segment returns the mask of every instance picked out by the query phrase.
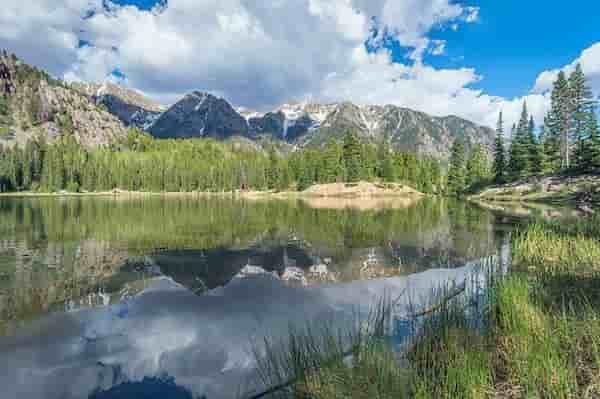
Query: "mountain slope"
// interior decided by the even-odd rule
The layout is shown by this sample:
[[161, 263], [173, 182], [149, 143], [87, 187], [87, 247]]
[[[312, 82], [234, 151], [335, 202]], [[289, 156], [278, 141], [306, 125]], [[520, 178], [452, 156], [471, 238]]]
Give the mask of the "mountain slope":
[[298, 146], [320, 146], [332, 139], [341, 139], [347, 130], [355, 131], [363, 140], [377, 142], [388, 140], [395, 149], [415, 152], [422, 156], [430, 156], [445, 160], [449, 158], [451, 145], [457, 139], [463, 140], [468, 150], [475, 144], [481, 144], [491, 150], [494, 136], [493, 130], [455, 116], [433, 117], [424, 113], [391, 105], [381, 106], [360, 106], [347, 102], [332, 104], [287, 104], [276, 110], [263, 114], [246, 110], [234, 110], [226, 101], [204, 93], [193, 93], [187, 96], [168, 111], [148, 130], [157, 137], [206, 137], [225, 138], [235, 135], [241, 135], [253, 139], [266, 139], [286, 142]]
[[247, 136], [248, 132], [248, 123], [227, 101], [209, 94], [200, 92], [194, 92], [187, 95], [162, 114], [147, 130], [157, 138], [180, 138], [209, 137], [223, 139], [236, 135]]
[[109, 82], [100, 84], [86, 83], [73, 83], [71, 86], [76, 90], [87, 96], [97, 104], [105, 106], [107, 110], [121, 120], [125, 125], [145, 129], [149, 127], [166, 109], [161, 105], [151, 100], [138, 92]]
[[13, 55], [9, 55], [4, 50], [0, 55], [0, 144], [12, 145], [16, 143], [24, 144], [29, 138], [41, 136], [51, 141], [63, 134], [72, 133], [77, 141], [86, 146], [101, 146], [109, 144], [126, 133], [126, 129], [116, 117], [97, 105], [87, 97], [60, 81], [53, 79], [43, 72], [26, 64]]
[[360, 107], [350, 103], [343, 103], [336, 106], [321, 124], [319, 128], [311, 131], [302, 139], [305, 145], [318, 145], [336, 136], [340, 138], [348, 130], [352, 130], [358, 133], [365, 140], [379, 141], [387, 139], [393, 147], [400, 150], [411, 151], [423, 156], [430, 156], [446, 160], [449, 158], [451, 145], [457, 138], [464, 141], [468, 149], [475, 144], [481, 144], [490, 149], [492, 148], [494, 134], [493, 130], [454, 116], [442, 117], [433, 117], [424, 113], [390, 105]]

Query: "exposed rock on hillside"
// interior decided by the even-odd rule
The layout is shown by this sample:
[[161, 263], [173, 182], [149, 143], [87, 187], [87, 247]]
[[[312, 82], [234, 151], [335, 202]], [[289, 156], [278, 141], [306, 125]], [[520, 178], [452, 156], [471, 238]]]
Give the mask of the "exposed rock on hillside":
[[99, 146], [106, 145], [124, 134], [126, 130], [122, 123], [113, 115], [97, 105], [84, 95], [74, 90], [60, 81], [53, 79], [43, 72], [24, 63], [16, 57], [3, 52], [0, 56], [0, 144], [12, 145], [16, 143], [24, 143], [31, 137], [42, 136], [51, 141], [62, 134], [71, 133], [84, 146]]
[[72, 87], [90, 98], [97, 104], [105, 106], [108, 111], [120, 119], [125, 125], [137, 127], [141, 129], [146, 129], [150, 127], [166, 109], [166, 108], [150, 99], [138, 92], [109, 82], [101, 84], [73, 83]]

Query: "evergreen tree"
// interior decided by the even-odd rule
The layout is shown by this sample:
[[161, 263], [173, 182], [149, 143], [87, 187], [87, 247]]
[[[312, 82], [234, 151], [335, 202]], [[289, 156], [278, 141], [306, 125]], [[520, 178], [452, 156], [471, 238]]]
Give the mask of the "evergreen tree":
[[467, 170], [466, 184], [471, 190], [475, 190], [487, 182], [490, 174], [488, 163], [488, 158], [484, 148], [481, 144], [477, 144], [472, 150], [466, 166]]
[[570, 128], [572, 140], [577, 143], [583, 142], [587, 137], [587, 133], [586, 129], [588, 121], [588, 115], [595, 107], [595, 101], [591, 90], [587, 84], [586, 78], [579, 63], [575, 69], [569, 78], [569, 86], [571, 113], [569, 129]]
[[589, 113], [585, 128], [586, 132], [586, 136], [582, 152], [580, 166], [581, 170], [590, 170], [594, 168], [600, 167], [600, 131], [599, 127], [595, 110]]
[[349, 182], [355, 182], [360, 180], [362, 167], [361, 156], [361, 147], [357, 135], [349, 130], [345, 133], [343, 148], [343, 155], [346, 172], [346, 180]]
[[505, 182], [505, 176], [507, 164], [504, 140], [503, 115], [500, 111], [498, 122], [497, 125], [495, 142], [494, 147], [494, 164], [493, 166], [494, 180], [496, 184], [501, 184]]
[[388, 138], [386, 137], [380, 144], [378, 150], [378, 163], [377, 174], [383, 181], [390, 182], [394, 181], [396, 176], [394, 164], [392, 156], [392, 152], [388, 143]]
[[325, 183], [333, 183], [337, 181], [343, 180], [344, 173], [342, 161], [342, 150], [338, 142], [334, 140], [330, 140], [324, 151], [324, 156], [320, 173], [321, 177], [320, 182]]
[[524, 102], [520, 120], [515, 130], [513, 127], [513, 135], [510, 150], [510, 157], [508, 165], [509, 175], [512, 180], [516, 180], [529, 174], [530, 165], [529, 160], [528, 136], [529, 120], [526, 102], [525, 104]]
[[535, 123], [532, 115], [530, 118], [528, 128], [528, 135], [527, 140], [529, 156], [529, 170], [530, 174], [535, 175], [540, 175], [544, 173], [544, 151], [543, 146], [540, 140], [536, 137], [535, 130]]
[[267, 174], [267, 185], [268, 189], [274, 189], [278, 187], [280, 178], [279, 161], [276, 153], [274, 148], [271, 148], [269, 152], [269, 164]]
[[560, 159], [560, 167], [564, 169], [570, 167], [571, 150], [570, 145], [569, 134], [571, 105], [569, 85], [564, 72], [560, 71], [557, 79], [554, 83], [551, 98], [551, 108], [546, 121], [546, 125], [547, 133], [551, 135], [559, 143]]
[[570, 103], [571, 108], [569, 128], [570, 130], [570, 139], [574, 142], [573, 166], [579, 170], [583, 170], [589, 167], [588, 160], [586, 154], [589, 149], [591, 135], [590, 128], [591, 114], [595, 114], [596, 110], [596, 103], [591, 90], [588, 85], [580, 64], [578, 64], [569, 78]]
[[466, 186], [466, 176], [465, 153], [464, 145], [462, 141], [456, 140], [452, 146], [450, 162], [450, 166], [448, 174], [447, 190], [449, 195], [456, 196], [460, 196], [465, 192]]
[[25, 146], [23, 153], [22, 180], [23, 178], [23, 189], [28, 190], [31, 188], [33, 177], [33, 162], [35, 150], [35, 146], [33, 141], [28, 141]]
[[551, 173], [559, 170], [561, 165], [560, 148], [560, 138], [552, 130], [548, 128], [549, 121], [547, 116], [543, 127], [542, 128], [542, 138], [541, 143], [544, 155], [544, 173]]

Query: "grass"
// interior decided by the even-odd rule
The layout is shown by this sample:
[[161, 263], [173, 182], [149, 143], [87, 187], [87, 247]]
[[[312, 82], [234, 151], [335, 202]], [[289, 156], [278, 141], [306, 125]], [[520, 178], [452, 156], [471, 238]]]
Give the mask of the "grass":
[[484, 297], [475, 309], [464, 298], [445, 304], [420, 323], [417, 332], [400, 357], [381, 336], [365, 335], [355, 342], [351, 362], [341, 355], [341, 347], [331, 344], [335, 351], [306, 353], [318, 361], [311, 363], [310, 372], [299, 372], [300, 377], [289, 386], [285, 398], [396, 398], [436, 399], [465, 398], [558, 398], [600, 398], [600, 243], [597, 238], [600, 231], [600, 218], [588, 218], [567, 223], [539, 222], [523, 228], [513, 239], [513, 271], [507, 276], [488, 279]]
[[593, 273], [600, 271], [600, 232], [600, 217], [593, 217], [584, 221], [540, 222], [534, 223], [516, 236], [513, 242], [513, 266], [520, 268], [529, 268], [538, 276], [574, 273], [578, 275]]

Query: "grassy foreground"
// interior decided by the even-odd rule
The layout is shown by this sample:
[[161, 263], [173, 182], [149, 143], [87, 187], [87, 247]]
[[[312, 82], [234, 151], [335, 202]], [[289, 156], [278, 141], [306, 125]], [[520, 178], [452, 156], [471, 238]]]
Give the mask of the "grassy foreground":
[[[514, 237], [512, 246], [513, 258], [512, 272], [507, 276], [491, 279], [485, 291], [484, 305], [473, 312], [472, 307], [460, 300], [449, 302], [428, 316], [400, 359], [384, 338], [372, 335], [352, 347], [350, 357], [339, 349], [324, 356], [320, 349], [307, 357], [320, 360], [306, 368], [296, 361], [308, 352], [299, 348], [285, 355], [288, 362], [277, 370], [287, 369], [295, 377], [288, 389], [277, 391], [281, 397], [326, 399], [331, 398], [423, 398], [600, 398], [600, 240], [600, 217], [566, 223], [539, 222], [526, 227]], [[317, 348], [312, 339], [304, 337], [306, 347]], [[272, 375], [273, 368], [265, 367], [265, 375]]]

